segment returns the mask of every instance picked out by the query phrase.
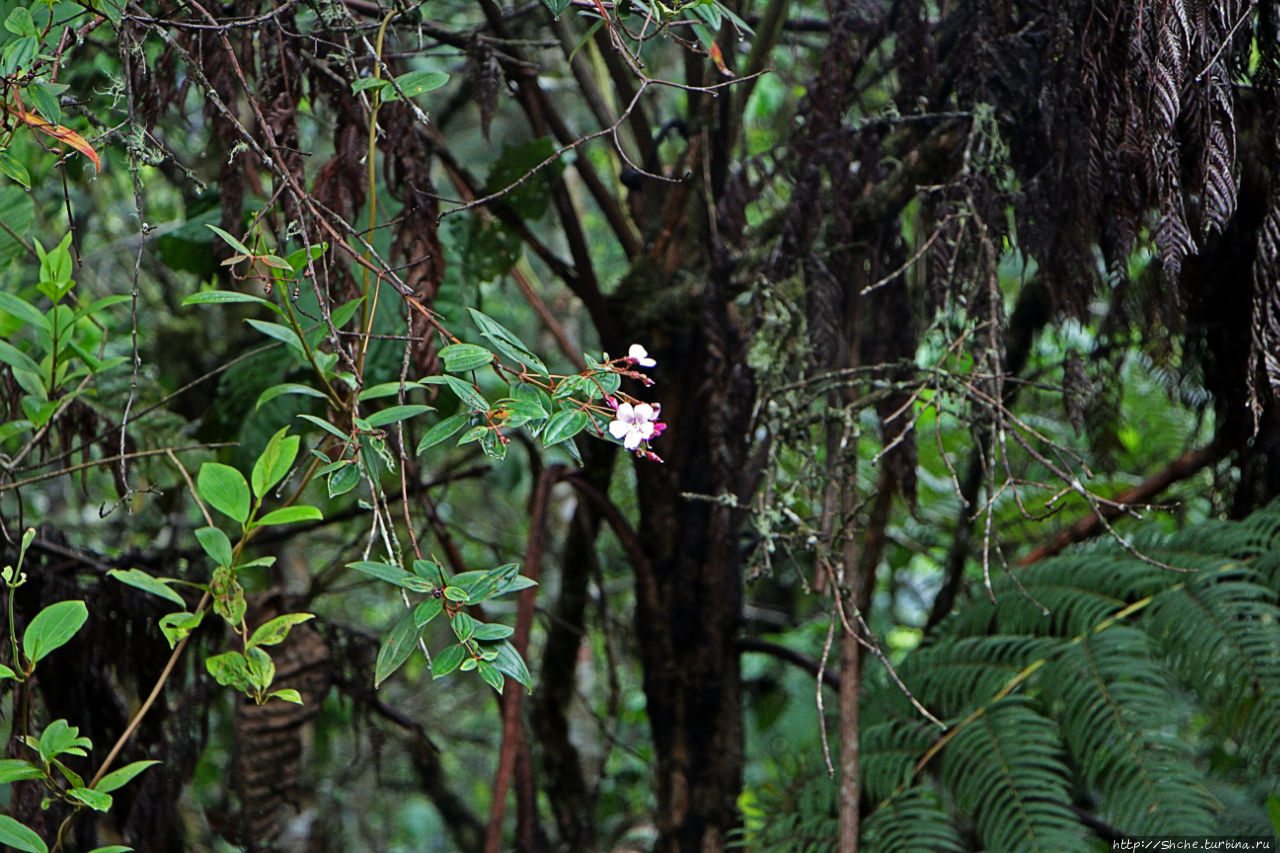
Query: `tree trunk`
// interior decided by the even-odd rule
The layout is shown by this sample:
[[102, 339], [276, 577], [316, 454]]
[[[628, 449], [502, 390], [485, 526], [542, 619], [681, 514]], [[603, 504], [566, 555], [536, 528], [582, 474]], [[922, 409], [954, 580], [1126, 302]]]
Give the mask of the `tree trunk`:
[[[659, 853], [723, 851], [727, 832], [737, 825], [743, 761], [743, 732], [739, 658], [735, 643], [741, 617], [742, 571], [737, 537], [743, 515], [735, 500], [751, 488], [744, 480], [748, 445], [745, 429], [755, 392], [739, 341], [714, 274], [695, 304], [701, 303], [699, 322], [658, 348], [663, 419], [671, 425], [659, 444], [666, 463], [637, 465], [641, 537], [648, 564], [636, 567], [637, 626], [649, 718], [657, 766], [657, 816]], [[715, 499], [689, 498], [690, 493]]]

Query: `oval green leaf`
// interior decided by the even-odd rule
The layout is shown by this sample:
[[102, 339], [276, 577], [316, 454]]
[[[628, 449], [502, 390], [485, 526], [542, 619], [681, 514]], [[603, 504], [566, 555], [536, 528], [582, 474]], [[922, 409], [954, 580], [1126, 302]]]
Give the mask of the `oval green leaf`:
[[574, 409], [557, 412], [549, 421], [543, 434], [542, 440], [545, 446], [551, 446], [571, 438], [586, 428], [589, 422], [588, 416], [581, 410]]
[[392, 406], [373, 413], [366, 418], [367, 423], [372, 427], [380, 427], [413, 417], [433, 410], [433, 407], [420, 404], [402, 405]]
[[34, 664], [70, 640], [87, 619], [87, 608], [83, 601], [69, 600], [53, 604], [43, 609], [35, 616], [27, 627], [23, 636], [23, 651], [28, 660]]
[[165, 599], [184, 607], [186, 603], [179, 593], [169, 587], [164, 580], [156, 578], [136, 568], [125, 570], [114, 569], [107, 571], [109, 576], [121, 582]]
[[273, 510], [255, 521], [255, 526], [263, 526], [285, 524], [311, 520], [323, 520], [323, 515], [318, 508], [307, 505], [297, 505]]
[[466, 651], [462, 645], [456, 644], [450, 646], [436, 656], [434, 660], [432, 669], [433, 679], [445, 676], [457, 669], [466, 657]]
[[139, 760], [126, 765], [102, 777], [97, 784], [93, 786], [93, 790], [106, 793], [116, 790], [126, 784], [149, 767], [161, 763], [156, 760]]
[[454, 415], [444, 419], [429, 429], [417, 446], [416, 453], [420, 454], [425, 450], [447, 439], [468, 423], [470, 415], [464, 413]]
[[0, 842], [25, 853], [48, 853], [48, 848], [36, 833], [28, 827], [8, 815], [0, 815]]
[[261, 625], [251, 635], [248, 646], [265, 646], [278, 644], [286, 639], [293, 626], [314, 619], [314, 614], [306, 613], [291, 613], [276, 617]]
[[235, 468], [221, 463], [203, 463], [197, 477], [197, 492], [202, 499], [220, 512], [243, 524], [248, 518], [250, 502], [250, 493], [249, 486], [243, 475]]
[[406, 611], [400, 617], [381, 645], [375, 666], [375, 687], [377, 687], [406, 661], [416, 645], [419, 635], [419, 630], [412, 611]]
[[495, 356], [487, 349], [477, 345], [460, 343], [445, 347], [439, 353], [446, 370], [453, 372], [466, 372], [480, 368], [491, 363]]

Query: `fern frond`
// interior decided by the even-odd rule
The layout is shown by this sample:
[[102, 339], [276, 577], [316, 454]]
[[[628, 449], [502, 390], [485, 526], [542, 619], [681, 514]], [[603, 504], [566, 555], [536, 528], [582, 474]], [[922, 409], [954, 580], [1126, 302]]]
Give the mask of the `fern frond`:
[[1025, 697], [1002, 698], [959, 733], [943, 753], [941, 772], [962, 813], [972, 817], [987, 849], [994, 851], [1043, 851], [1057, 853], [1089, 849], [1085, 832], [1069, 807], [1068, 775], [1056, 726], [1048, 719], [1036, 712]]
[[993, 633], [1069, 637], [1083, 633], [1128, 604], [1181, 579], [1157, 566], [1137, 560], [1116, 548], [1099, 548], [1039, 562], [1030, 566], [1019, 575], [1018, 583], [1004, 577], [994, 584], [995, 603], [984, 597], [939, 627], [941, 631], [952, 636]]
[[917, 788], [892, 799], [880, 807], [869, 817], [863, 829], [861, 849], [869, 853], [932, 853], [936, 851], [961, 851], [965, 849], [961, 842], [952, 819], [936, 794]]
[[1200, 783], [1191, 751], [1168, 736], [1179, 726], [1169, 674], [1155, 657], [1153, 643], [1145, 633], [1127, 625], [1115, 625], [1063, 648], [1046, 667], [1042, 683], [1047, 696], [1060, 717], [1063, 736], [1073, 763], [1080, 767], [1087, 784], [1098, 792], [1103, 819], [1130, 835], [1181, 834], [1212, 834], [1214, 823], [1214, 804]]
[[1007, 683], [1032, 662], [1043, 656], [1051, 647], [1048, 641], [1036, 637], [998, 635], [963, 638], [952, 642], [918, 649], [899, 668], [899, 675], [919, 701], [942, 718], [955, 717], [995, 696]]
[[915, 765], [922, 755], [937, 739], [938, 729], [918, 718], [897, 719], [864, 728], [860, 740], [861, 773], [867, 798], [874, 802], [881, 802], [892, 796], [899, 786], [909, 783]]
[[1164, 647], [1171, 670], [1185, 683], [1192, 687], [1215, 719], [1245, 747], [1250, 759], [1271, 774], [1280, 770], [1280, 721], [1280, 610], [1274, 603], [1275, 593], [1258, 583], [1260, 578], [1246, 565], [1228, 561], [1215, 572], [1203, 573], [1155, 598], [1147, 614], [1152, 635]]

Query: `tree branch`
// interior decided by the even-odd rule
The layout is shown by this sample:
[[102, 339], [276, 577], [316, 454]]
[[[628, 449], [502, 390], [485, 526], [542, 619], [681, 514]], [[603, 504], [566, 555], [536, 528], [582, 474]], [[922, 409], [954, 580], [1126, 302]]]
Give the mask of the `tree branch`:
[[1017, 566], [1026, 566], [1045, 558], [1058, 554], [1072, 544], [1083, 541], [1099, 534], [1105, 529], [1104, 521], [1110, 521], [1135, 506], [1147, 504], [1156, 496], [1174, 483], [1189, 477], [1221, 458], [1222, 452], [1215, 444], [1200, 449], [1186, 452], [1146, 481], [1118, 496], [1113, 503], [1098, 504], [1092, 514], [1085, 516], [1070, 526], [1062, 530], [1047, 543], [1038, 547], [1018, 561]]
[[759, 653], [767, 655], [799, 667], [816, 678], [821, 668], [822, 669], [823, 685], [838, 690], [840, 685], [839, 674], [829, 669], [823, 669], [819, 660], [811, 656], [790, 648], [784, 645], [753, 637], [741, 637], [734, 642], [742, 653]]

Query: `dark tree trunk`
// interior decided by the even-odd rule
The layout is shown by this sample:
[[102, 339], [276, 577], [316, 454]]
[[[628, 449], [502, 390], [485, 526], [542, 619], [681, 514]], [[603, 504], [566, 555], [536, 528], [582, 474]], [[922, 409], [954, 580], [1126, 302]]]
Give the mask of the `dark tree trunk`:
[[648, 712], [656, 758], [659, 841], [654, 849], [663, 853], [723, 850], [727, 832], [737, 824], [743, 761], [743, 733], [739, 659], [735, 644], [741, 617], [742, 571], [738, 532], [743, 517], [734, 500], [750, 489], [744, 481], [748, 445], [745, 427], [750, 417], [754, 388], [717, 272], [701, 292], [680, 331], [652, 348], [659, 354], [663, 419], [671, 425], [659, 443], [665, 464], [643, 463], [637, 469], [641, 515], [639, 534], [647, 559], [637, 570], [637, 627]]

